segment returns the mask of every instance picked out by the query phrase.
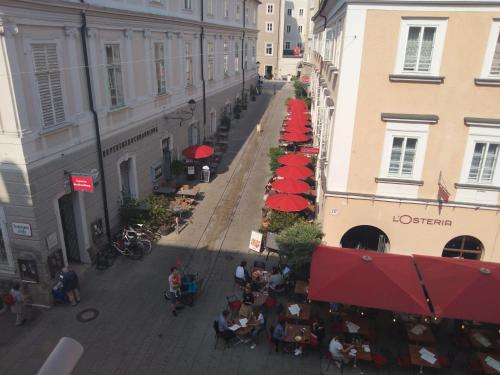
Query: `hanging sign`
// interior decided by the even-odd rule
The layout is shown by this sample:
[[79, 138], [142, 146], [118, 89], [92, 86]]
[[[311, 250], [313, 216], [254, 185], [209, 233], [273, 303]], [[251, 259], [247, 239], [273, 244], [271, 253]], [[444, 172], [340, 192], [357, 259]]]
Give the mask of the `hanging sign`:
[[21, 236], [27, 237], [31, 237], [32, 236], [31, 225], [27, 223], [22, 223], [12, 222], [12, 229], [14, 234]]
[[310, 147], [301, 147], [300, 150], [301, 153], [306, 154], [319, 154], [319, 150], [318, 148]]
[[92, 176], [71, 174], [70, 179], [73, 192], [74, 191], [80, 191], [93, 192], [94, 190], [94, 185]]
[[300, 56], [301, 52], [301, 49], [299, 47], [295, 47], [294, 50], [294, 55], [296, 56]]
[[251, 236], [249, 246], [250, 249], [257, 252], [260, 252], [262, 243], [262, 239], [263, 237], [262, 233], [256, 231], [252, 231], [251, 234]]

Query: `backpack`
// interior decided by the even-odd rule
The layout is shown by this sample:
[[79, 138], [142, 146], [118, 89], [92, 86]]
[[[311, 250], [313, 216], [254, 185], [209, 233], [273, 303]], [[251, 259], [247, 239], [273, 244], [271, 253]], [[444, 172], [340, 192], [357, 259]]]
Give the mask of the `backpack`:
[[10, 292], [6, 292], [8, 293], [4, 293], [2, 297], [3, 303], [8, 306], [10, 306], [14, 305], [16, 301], [15, 299]]

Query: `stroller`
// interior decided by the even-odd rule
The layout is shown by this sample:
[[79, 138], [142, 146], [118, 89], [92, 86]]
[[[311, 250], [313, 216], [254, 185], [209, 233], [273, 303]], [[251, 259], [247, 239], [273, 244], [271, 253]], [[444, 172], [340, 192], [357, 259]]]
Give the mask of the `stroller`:
[[[198, 274], [184, 274], [181, 279], [181, 287], [179, 293], [176, 297], [183, 305], [194, 306], [194, 297], [197, 293], [199, 289], [199, 281]], [[169, 294], [166, 290], [163, 295], [167, 301], [170, 300]]]

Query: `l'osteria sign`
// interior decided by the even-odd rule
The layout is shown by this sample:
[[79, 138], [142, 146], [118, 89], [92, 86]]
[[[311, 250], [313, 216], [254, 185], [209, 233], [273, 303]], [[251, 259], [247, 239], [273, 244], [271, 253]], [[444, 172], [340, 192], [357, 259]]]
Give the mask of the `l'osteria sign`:
[[421, 225], [444, 226], [452, 226], [452, 220], [433, 218], [428, 218], [424, 217], [414, 216], [405, 214], [401, 215], [397, 215], [393, 216], [393, 222], [406, 225], [411, 224]]

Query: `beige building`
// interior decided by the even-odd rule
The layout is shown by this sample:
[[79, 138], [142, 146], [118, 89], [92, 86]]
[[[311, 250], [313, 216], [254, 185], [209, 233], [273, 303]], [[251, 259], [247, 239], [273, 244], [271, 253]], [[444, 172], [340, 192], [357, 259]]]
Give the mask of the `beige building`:
[[[0, 106], [0, 284], [14, 280], [26, 280], [37, 303], [50, 303], [55, 271], [69, 263], [89, 263], [97, 246], [118, 229], [120, 204], [130, 198], [140, 200], [150, 195], [156, 187], [171, 179], [171, 161], [183, 158], [182, 149], [216, 135], [223, 112], [231, 116], [231, 105], [256, 82], [257, 0], [207, 0], [203, 1], [185, 0], [4, 0], [0, 5], [0, 88], [2, 95]], [[69, 174], [91, 176], [93, 192], [76, 191], [70, 187]]]
[[360, 3], [343, 1], [322, 1], [314, 18], [315, 25], [311, 61], [314, 67], [311, 81], [312, 113], [317, 145], [320, 149], [318, 168], [318, 205], [326, 242], [330, 245], [378, 250], [402, 254], [420, 254], [500, 261], [500, 164], [498, 160], [500, 145], [500, 2], [459, 2], [400, 1], [391, 3], [375, 1]]

